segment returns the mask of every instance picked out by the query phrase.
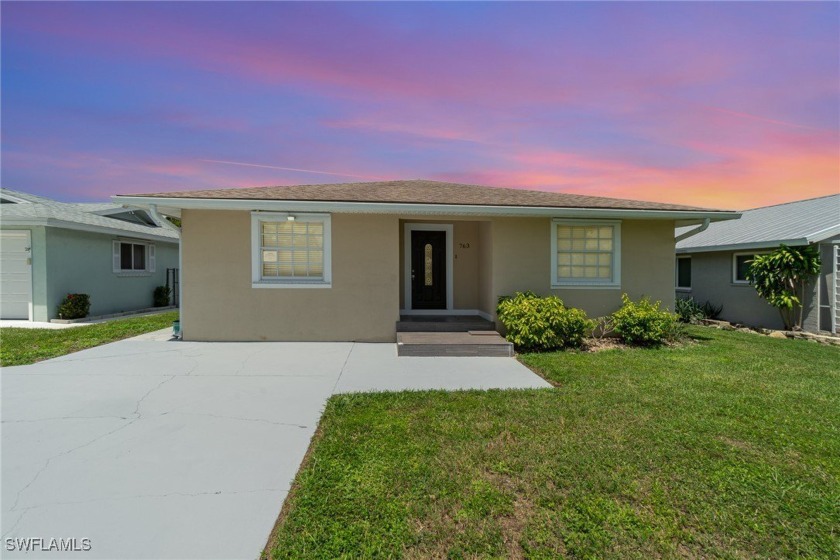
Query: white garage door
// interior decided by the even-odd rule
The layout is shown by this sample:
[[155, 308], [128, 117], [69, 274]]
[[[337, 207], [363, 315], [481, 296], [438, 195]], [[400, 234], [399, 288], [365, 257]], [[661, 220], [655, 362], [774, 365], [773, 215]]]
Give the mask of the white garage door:
[[1, 231], [0, 236], [0, 319], [30, 319], [31, 290], [31, 270], [30, 231]]

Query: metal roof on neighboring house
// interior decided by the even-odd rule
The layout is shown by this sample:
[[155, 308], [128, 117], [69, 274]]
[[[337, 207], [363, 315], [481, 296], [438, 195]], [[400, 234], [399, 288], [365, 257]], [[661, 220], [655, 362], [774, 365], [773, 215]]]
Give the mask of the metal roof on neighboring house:
[[101, 232], [127, 236], [161, 239], [165, 241], [178, 242], [178, 235], [173, 231], [164, 227], [151, 226], [120, 220], [97, 214], [100, 211], [120, 208], [121, 205], [110, 203], [65, 203], [40, 196], [0, 187], [0, 196], [15, 203], [0, 203], [0, 225], [40, 225]]
[[[789, 245], [803, 245], [824, 240], [840, 235], [840, 194], [832, 195], [742, 211], [741, 219], [710, 224], [706, 230], [677, 243], [677, 252], [684, 253], [723, 250], [751, 249], [777, 246], [782, 243]], [[677, 236], [693, 228], [676, 228]]]

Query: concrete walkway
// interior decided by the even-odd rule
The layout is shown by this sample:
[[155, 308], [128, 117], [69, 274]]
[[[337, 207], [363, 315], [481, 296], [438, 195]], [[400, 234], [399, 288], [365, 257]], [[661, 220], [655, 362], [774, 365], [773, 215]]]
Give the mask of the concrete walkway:
[[36, 329], [48, 329], [55, 330], [88, 326], [86, 323], [77, 323], [63, 324], [47, 322], [10, 319], [0, 320], [0, 328], [13, 328]]
[[397, 358], [394, 344], [312, 343], [211, 343], [167, 342], [169, 329], [28, 366], [2, 369], [2, 537], [90, 538], [91, 551], [68, 553], [25, 553], [4, 551], [3, 557], [150, 558], [257, 558], [264, 545], [315, 430], [326, 400], [334, 392], [417, 389], [469, 389], [549, 387], [547, 383], [511, 358]]
[[[157, 308], [145, 311], [135, 312], [89, 317], [78, 322], [68, 323], [62, 323], [43, 321], [32, 321], [21, 319], [4, 319], [0, 320], [0, 328], [52, 329], [63, 329], [87, 326], [120, 320], [156, 315], [172, 311], [177, 310], [177, 307], [172, 306], [163, 308]], [[171, 332], [170, 328], [167, 332]]]

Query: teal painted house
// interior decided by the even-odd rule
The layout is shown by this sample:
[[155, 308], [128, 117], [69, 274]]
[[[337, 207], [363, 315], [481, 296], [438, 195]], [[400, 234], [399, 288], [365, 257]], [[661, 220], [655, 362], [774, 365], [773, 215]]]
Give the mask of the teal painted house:
[[90, 316], [124, 312], [152, 307], [154, 287], [167, 284], [167, 270], [179, 268], [179, 236], [175, 230], [157, 224], [148, 213], [141, 210], [130, 210], [114, 203], [65, 203], [38, 196], [3, 188], [0, 192], [0, 318], [36, 321], [46, 321], [57, 318], [57, 308], [66, 293], [87, 293], [91, 299]]

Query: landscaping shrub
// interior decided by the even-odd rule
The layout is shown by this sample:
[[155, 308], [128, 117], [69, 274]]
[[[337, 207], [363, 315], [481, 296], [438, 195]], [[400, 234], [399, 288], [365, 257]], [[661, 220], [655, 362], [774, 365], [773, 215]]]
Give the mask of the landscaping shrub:
[[675, 311], [680, 321], [684, 323], [697, 323], [701, 319], [706, 318], [706, 317], [703, 307], [692, 298], [680, 298], [678, 297], [675, 302]]
[[702, 305], [697, 303], [693, 298], [680, 298], [678, 297], [675, 302], [675, 312], [680, 322], [687, 323], [696, 323], [703, 319], [717, 319], [724, 308], [722, 305], [716, 306], [709, 301], [704, 302]]
[[170, 305], [170, 300], [171, 290], [168, 286], [162, 285], [158, 286], [154, 289], [153, 296], [154, 307], [164, 307]]
[[709, 319], [716, 320], [720, 315], [723, 309], [723, 305], [717, 306], [713, 305], [710, 301], [706, 301], [702, 306], [701, 305], [704, 318]]
[[64, 298], [58, 308], [58, 314], [60, 319], [74, 319], [83, 318], [88, 315], [90, 307], [90, 296], [87, 294], [75, 294], [69, 293]]
[[625, 343], [633, 345], [656, 345], [679, 336], [680, 330], [676, 315], [660, 309], [661, 301], [652, 302], [646, 296], [637, 302], [633, 302], [627, 294], [622, 294], [622, 307], [612, 314], [615, 326], [615, 331]]
[[821, 264], [819, 252], [814, 246], [790, 247], [783, 244], [772, 253], [755, 256], [747, 273], [747, 279], [754, 287], [759, 296], [779, 310], [787, 330], [801, 330], [804, 317], [804, 305], [807, 288], [814, 276], [819, 275]]
[[594, 326], [591, 335], [593, 339], [602, 340], [606, 338], [611, 337], [615, 330], [614, 320], [611, 315], [596, 318], [593, 322]]
[[506, 338], [518, 348], [533, 351], [546, 351], [566, 347], [579, 347], [584, 339], [595, 327], [595, 322], [587, 318], [585, 312], [579, 309], [565, 307], [561, 299], [555, 296], [540, 297], [530, 292], [516, 292], [512, 297], [500, 298], [497, 311], [499, 319], [507, 331]]

